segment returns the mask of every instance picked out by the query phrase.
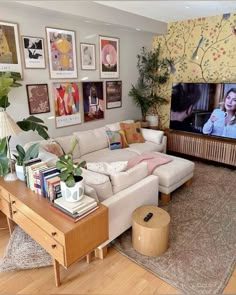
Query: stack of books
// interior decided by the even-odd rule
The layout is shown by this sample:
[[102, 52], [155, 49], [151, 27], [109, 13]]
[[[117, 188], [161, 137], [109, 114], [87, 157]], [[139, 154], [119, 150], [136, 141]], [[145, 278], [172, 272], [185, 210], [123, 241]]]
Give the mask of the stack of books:
[[57, 211], [62, 213], [71, 220], [75, 222], [76, 222], [89, 214], [99, 208], [98, 204], [94, 199], [90, 197], [85, 195], [82, 200], [75, 202], [69, 202], [65, 201], [62, 197], [60, 198], [55, 199], [52, 205]]

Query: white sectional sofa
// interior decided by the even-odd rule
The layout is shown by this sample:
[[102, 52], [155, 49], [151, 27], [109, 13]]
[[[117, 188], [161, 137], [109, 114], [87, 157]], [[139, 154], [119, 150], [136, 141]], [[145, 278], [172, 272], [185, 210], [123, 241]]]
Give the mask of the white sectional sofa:
[[[97, 199], [109, 208], [109, 239], [102, 245], [99, 248], [104, 250], [106, 245], [126, 230], [131, 226], [131, 216], [133, 211], [138, 207], [142, 205], [158, 205], [158, 191], [161, 191], [166, 197], [175, 189], [193, 177], [194, 164], [187, 160], [167, 155], [173, 160], [170, 163], [156, 168], [151, 176], [148, 173], [147, 163], [143, 162], [134, 167], [110, 176], [87, 170], [84, 170], [83, 174], [86, 184], [85, 193]], [[147, 129], [141, 129], [145, 142], [130, 144], [128, 148], [110, 150], [106, 134], [106, 130], [116, 131], [120, 129], [119, 122], [91, 130], [74, 132], [72, 135], [55, 138], [51, 142], [45, 141], [40, 141], [40, 152], [39, 157], [50, 165], [54, 165], [57, 160], [57, 156], [51, 153], [49, 146], [58, 142], [66, 154], [71, 149], [71, 142], [76, 139], [78, 143], [75, 148], [73, 155], [75, 161], [86, 160], [87, 163], [102, 162], [110, 163], [119, 161], [123, 162], [131, 159], [146, 152], [166, 153], [166, 138], [163, 131]], [[125, 122], [132, 123], [132, 119]], [[26, 144], [29, 146], [33, 142]], [[158, 182], [161, 178], [162, 183]]]

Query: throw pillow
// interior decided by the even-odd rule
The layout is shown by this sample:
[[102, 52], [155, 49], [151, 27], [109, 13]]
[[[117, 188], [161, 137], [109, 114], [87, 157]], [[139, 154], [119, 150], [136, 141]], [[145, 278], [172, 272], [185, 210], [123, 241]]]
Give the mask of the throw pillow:
[[124, 131], [120, 130], [121, 131], [114, 131], [106, 130], [106, 132], [108, 140], [110, 150], [112, 150], [124, 148], [129, 147], [129, 146], [125, 137], [125, 135]]
[[126, 170], [128, 163], [128, 161], [119, 161], [115, 162], [109, 162], [111, 163], [103, 162], [87, 162], [87, 168], [88, 170], [104, 174], [109, 176]]
[[64, 153], [63, 149], [62, 148], [59, 143], [58, 143], [55, 141], [51, 141], [44, 145], [44, 149], [48, 152], [49, 152], [59, 157], [60, 155], [61, 157]]
[[128, 144], [137, 143], [141, 143], [145, 142], [145, 141], [142, 134], [141, 128], [141, 124], [140, 122], [132, 123], [125, 123], [121, 122], [120, 125], [121, 129], [124, 130], [126, 139], [127, 139]]

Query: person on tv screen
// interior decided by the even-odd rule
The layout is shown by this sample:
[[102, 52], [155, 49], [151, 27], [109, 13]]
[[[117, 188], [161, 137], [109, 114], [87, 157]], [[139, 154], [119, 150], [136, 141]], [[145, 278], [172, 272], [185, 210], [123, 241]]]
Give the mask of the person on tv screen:
[[205, 134], [221, 136], [232, 138], [236, 138], [236, 88], [231, 88], [226, 94], [224, 98], [224, 103], [222, 109], [220, 108], [215, 109], [212, 113], [208, 121], [204, 124], [203, 129], [203, 133]]
[[199, 133], [200, 131], [194, 127], [191, 121], [191, 116], [194, 106], [200, 98], [201, 94], [200, 89], [198, 84], [188, 83], [178, 83], [172, 87], [171, 105], [170, 124], [170, 129], [180, 130]]

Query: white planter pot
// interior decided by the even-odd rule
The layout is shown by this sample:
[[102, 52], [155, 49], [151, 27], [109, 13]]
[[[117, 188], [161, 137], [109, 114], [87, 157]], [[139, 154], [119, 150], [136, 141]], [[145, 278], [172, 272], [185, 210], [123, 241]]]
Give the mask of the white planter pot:
[[24, 173], [23, 166], [18, 166], [20, 165], [15, 164], [15, 169], [18, 180], [19, 178], [21, 181], [25, 181], [25, 177]]
[[158, 127], [158, 116], [156, 115], [148, 115], [147, 114], [146, 119], [149, 123], [149, 126], [152, 127]]
[[67, 187], [66, 183], [62, 181], [60, 183], [61, 187], [61, 191], [63, 199], [68, 202], [76, 202], [80, 200], [84, 197], [84, 179], [81, 177], [83, 179], [75, 183], [76, 184], [72, 187]]

